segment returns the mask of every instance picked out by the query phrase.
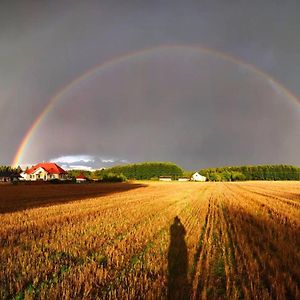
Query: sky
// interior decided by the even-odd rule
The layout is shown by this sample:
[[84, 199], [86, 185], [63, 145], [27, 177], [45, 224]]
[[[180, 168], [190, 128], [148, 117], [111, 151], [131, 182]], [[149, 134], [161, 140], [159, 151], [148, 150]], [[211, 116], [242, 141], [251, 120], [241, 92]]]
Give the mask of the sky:
[[[0, 165], [8, 165], [17, 160], [18, 164], [33, 164], [43, 161], [54, 161], [66, 167], [100, 168], [118, 164], [143, 161], [172, 161], [187, 169], [196, 170], [201, 168], [230, 165], [280, 163], [300, 165], [300, 38], [300, 1], [257, 0], [161, 1], [4, 1], [0, 4]], [[30, 134], [22, 153], [15, 159], [22, 142]], [[36, 122], [44, 111], [43, 118]], [[52, 100], [52, 106], [45, 110]]]

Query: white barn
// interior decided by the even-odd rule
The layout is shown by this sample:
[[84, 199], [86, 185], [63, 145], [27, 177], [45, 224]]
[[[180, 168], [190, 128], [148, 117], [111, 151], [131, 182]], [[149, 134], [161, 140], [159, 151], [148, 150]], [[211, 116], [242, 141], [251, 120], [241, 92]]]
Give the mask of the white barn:
[[191, 181], [204, 182], [206, 181], [206, 177], [201, 175], [197, 172], [193, 174], [191, 178]]

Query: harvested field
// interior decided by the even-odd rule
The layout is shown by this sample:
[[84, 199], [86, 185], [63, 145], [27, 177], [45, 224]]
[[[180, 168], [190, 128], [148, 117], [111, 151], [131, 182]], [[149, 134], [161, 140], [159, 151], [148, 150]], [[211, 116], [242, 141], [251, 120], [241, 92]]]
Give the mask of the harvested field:
[[3, 213], [18, 211], [31, 208], [65, 203], [76, 200], [82, 200], [94, 197], [103, 196], [115, 193], [122, 192], [142, 187], [144, 185], [137, 183], [99, 184], [101, 183], [91, 184], [52, 184], [33, 182], [28, 183], [23, 183], [18, 185], [6, 184], [0, 185], [0, 214]]
[[[138, 185], [109, 184], [101, 186], [106, 192], [94, 191], [97, 187], [83, 185], [78, 187], [61, 185], [39, 187], [31, 186], [0, 186], [2, 212], [0, 234], [0, 298], [37, 299], [175, 299], [300, 299], [300, 182], [196, 183], [173, 183], [147, 182]], [[9, 204], [4, 205], [5, 199], [10, 199]], [[85, 201], [72, 201], [83, 197]], [[94, 190], [89, 195], [87, 189]]]

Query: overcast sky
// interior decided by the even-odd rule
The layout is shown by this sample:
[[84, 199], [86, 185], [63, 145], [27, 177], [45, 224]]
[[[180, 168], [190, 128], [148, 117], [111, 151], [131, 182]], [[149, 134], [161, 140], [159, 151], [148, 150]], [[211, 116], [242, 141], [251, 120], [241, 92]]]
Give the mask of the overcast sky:
[[[0, 164], [11, 164], [26, 133], [54, 95], [70, 82], [96, 66], [130, 53], [138, 53], [90, 76], [68, 90], [42, 121], [25, 152], [21, 164], [53, 160], [65, 165], [84, 165], [96, 168], [119, 163], [150, 160], [155, 161], [173, 161], [188, 169], [197, 169], [210, 166], [274, 163], [284, 163], [300, 165], [300, 113], [299, 104], [276, 84], [276, 81], [300, 99], [300, 2], [268, 0], [170, 1], [24, 1], [1, 1], [0, 22]], [[224, 53], [244, 63], [238, 63], [214, 52], [196, 50], [196, 45]], [[158, 47], [146, 53], [141, 50]]]

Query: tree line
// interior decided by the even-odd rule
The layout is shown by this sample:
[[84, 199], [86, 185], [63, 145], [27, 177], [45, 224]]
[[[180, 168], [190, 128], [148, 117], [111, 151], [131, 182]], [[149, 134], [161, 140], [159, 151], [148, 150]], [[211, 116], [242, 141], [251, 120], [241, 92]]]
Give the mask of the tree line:
[[[174, 180], [184, 176], [190, 177], [193, 172], [187, 172], [175, 164], [170, 162], [143, 162], [116, 166], [109, 168], [95, 171], [77, 170], [69, 170], [68, 173], [70, 178], [74, 178], [82, 173], [87, 179], [94, 180], [94, 179], [105, 182], [113, 181], [118, 182], [128, 179], [142, 180], [157, 179], [161, 176], [169, 176]], [[208, 181], [233, 181], [256, 180], [300, 180], [300, 168], [290, 165], [259, 165], [255, 166], [251, 165], [247, 165], [243, 166], [231, 166], [212, 168], [208, 168], [200, 170], [199, 173], [207, 178]], [[21, 167], [14, 168], [10, 166], [0, 166], [0, 174], [10, 174], [11, 177], [21, 173], [22, 171]]]
[[103, 182], [122, 182], [127, 180], [127, 178], [122, 174], [117, 174], [110, 171], [98, 170], [94, 171], [82, 170], [73, 169], [68, 171], [68, 177], [72, 179], [75, 182], [77, 176], [82, 175], [89, 181], [98, 180], [96, 181]]
[[5, 166], [0, 166], [0, 174], [6, 174], [10, 176], [14, 176], [19, 174], [23, 171], [22, 170], [19, 165], [17, 168], [14, 168], [10, 166], [7, 166], [3, 165]]
[[300, 180], [300, 168], [290, 165], [265, 165], [249, 166], [231, 166], [215, 168], [208, 168], [200, 170], [199, 173], [204, 176], [210, 181], [233, 181], [256, 180]]
[[173, 180], [183, 175], [183, 169], [173, 163], [165, 162], [146, 162], [142, 163], [137, 163], [125, 165], [116, 166], [103, 170], [95, 171], [95, 176], [100, 178], [107, 174], [111, 174], [124, 175], [127, 179], [146, 180], [153, 179], [157, 179], [161, 176], [171, 176]]

